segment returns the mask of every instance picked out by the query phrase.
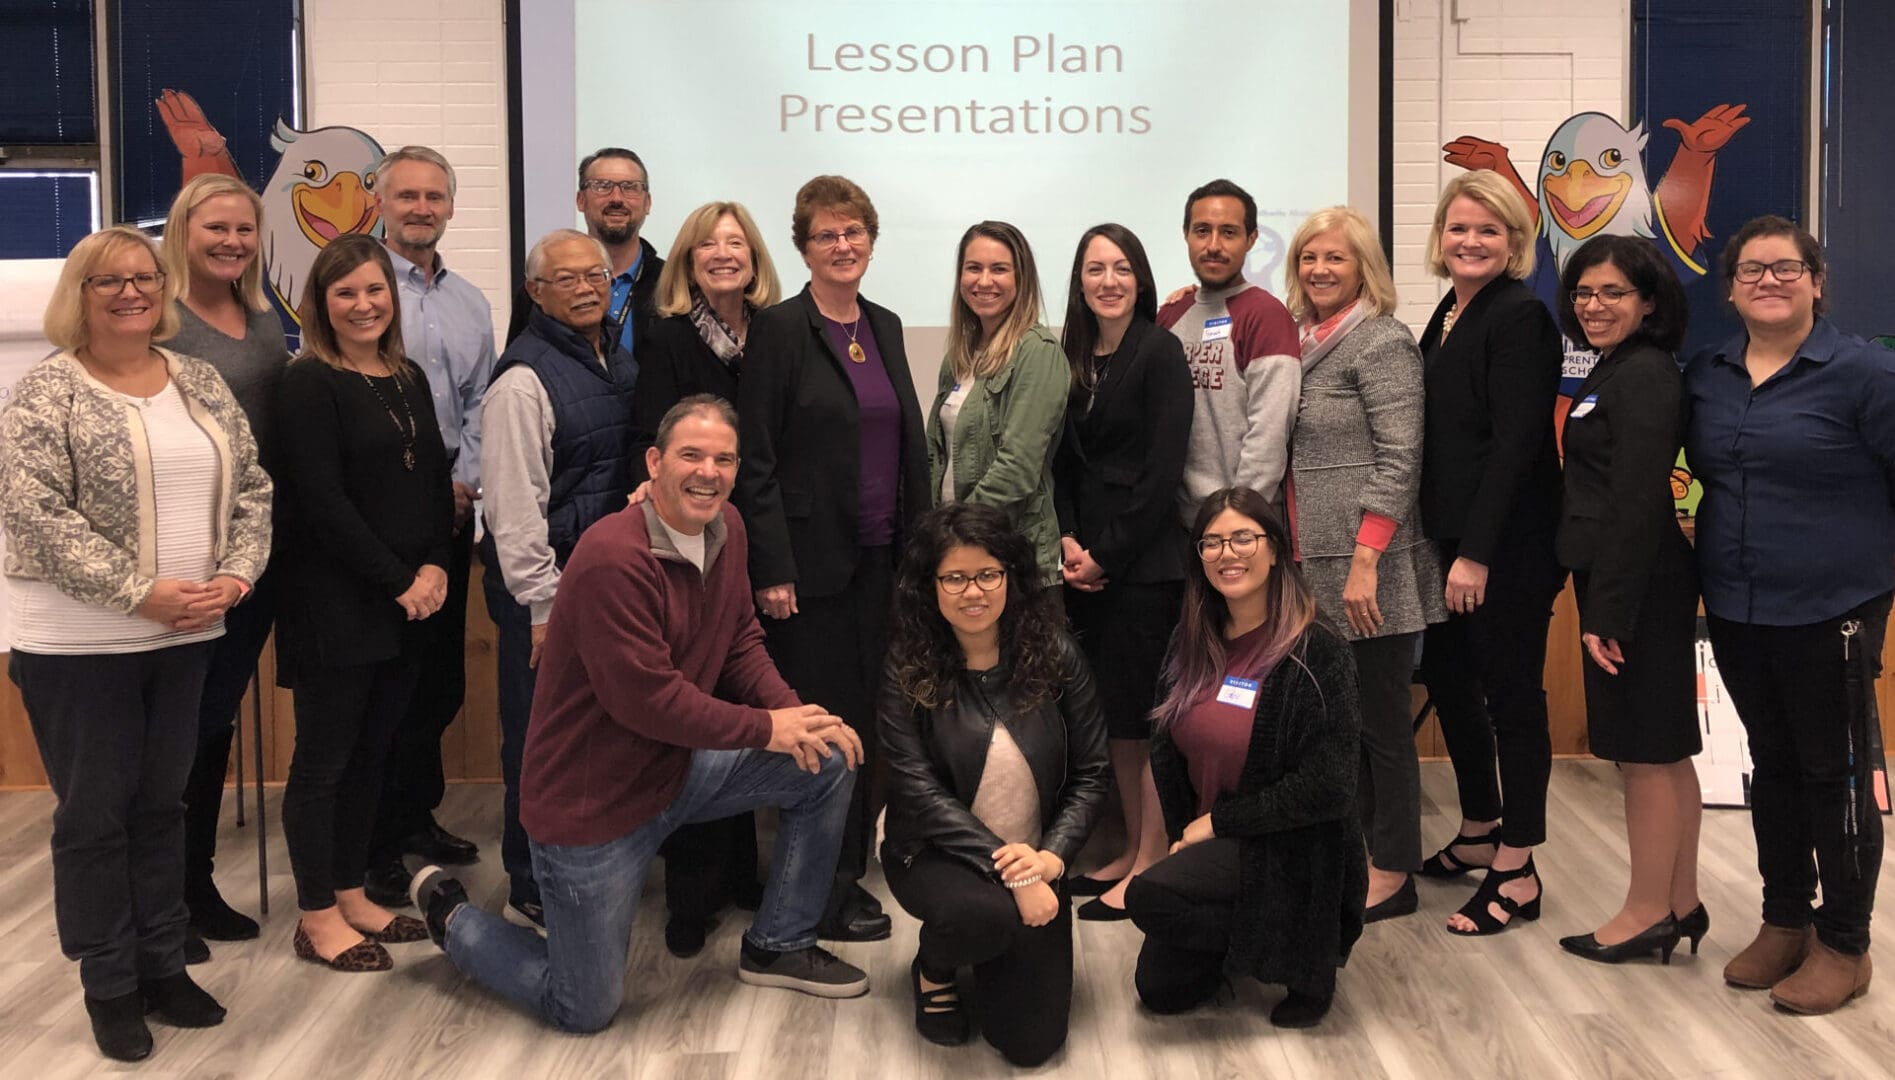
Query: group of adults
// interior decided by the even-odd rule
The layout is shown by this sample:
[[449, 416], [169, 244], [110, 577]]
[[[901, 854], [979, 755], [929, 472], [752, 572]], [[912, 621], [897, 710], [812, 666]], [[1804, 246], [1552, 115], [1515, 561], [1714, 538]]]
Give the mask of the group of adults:
[[[145, 1018], [205, 1027], [225, 1012], [184, 970], [212, 941], [257, 936], [210, 881], [231, 719], [272, 624], [298, 724], [283, 817], [299, 899], [296, 955], [340, 971], [388, 970], [391, 945], [433, 939], [463, 972], [566, 1031], [600, 1030], [621, 1005], [632, 920], [651, 860], [666, 859], [667, 948], [693, 956], [727, 903], [756, 910], [737, 964], [742, 981], [842, 998], [867, 992], [867, 975], [817, 943], [885, 939], [892, 922], [863, 882], [877, 837], [889, 892], [922, 926], [910, 973], [917, 1031], [940, 1044], [982, 1035], [1016, 1065], [1042, 1063], [1065, 1043], [1073, 984], [1072, 918], [1132, 921], [1143, 934], [1135, 987], [1154, 1012], [1191, 1010], [1234, 973], [1285, 986], [1273, 1023], [1317, 1024], [1363, 924], [1418, 911], [1417, 879], [1485, 875], [1446, 928], [1479, 936], [1540, 915], [1550, 746], [1542, 675], [1552, 603], [1571, 570], [1579, 603], [1591, 747], [1623, 770], [1631, 877], [1618, 914], [1562, 946], [1602, 962], [1697, 948], [1710, 924], [1697, 890], [1696, 603], [1749, 736], [1764, 924], [1724, 973], [1797, 1012], [1829, 1012], [1863, 991], [1882, 824], [1865, 795], [1871, 688], [1895, 580], [1895, 359], [1822, 318], [1823, 250], [1794, 223], [1760, 217], [1730, 240], [1720, 271], [1745, 331], [1681, 366], [1685, 297], [1649, 239], [1595, 237], [1564, 265], [1558, 323], [1530, 289], [1534, 223], [1516, 190], [1488, 171], [1446, 185], [1429, 235], [1429, 268], [1451, 285], [1416, 344], [1372, 225], [1344, 206], [1314, 213], [1291, 240], [1283, 302], [1242, 273], [1258, 232], [1255, 200], [1225, 179], [1189, 193], [1182, 224], [1197, 284], [1163, 302], [1142, 243], [1119, 224], [1088, 229], [1074, 251], [1062, 334], [1047, 329], [1033, 250], [1012, 224], [983, 220], [963, 235], [940, 383], [923, 411], [897, 315], [861, 295], [881, 225], [869, 195], [843, 176], [817, 176], [795, 195], [790, 231], [810, 284], [786, 300], [757, 223], [741, 204], [713, 201], [687, 215], [666, 259], [640, 236], [652, 195], [638, 155], [607, 147], [580, 162], [576, 205], [588, 226], [537, 240], [505, 350], [496, 358], [488, 306], [436, 251], [454, 207], [454, 170], [432, 149], [405, 146], [376, 172], [386, 238], [343, 236], [323, 248], [297, 307], [304, 343], [293, 361], [261, 291], [258, 198], [234, 179], [199, 177], [181, 191], [161, 242], [115, 226], [74, 247], [45, 320], [56, 353], [21, 380], [3, 416], [0, 499], [11, 601], [11, 662], [55, 793], [54, 908], [102, 1052], [132, 1060], [152, 1051]], [[486, 606], [497, 628], [507, 904], [487, 912], [441, 867], [477, 853], [438, 825], [441, 732], [460, 702], [461, 640], [476, 502]], [[1455, 768], [1462, 820], [1453, 840], [1424, 861], [1410, 686], [1417, 659]], [[1564, 468], [1555, 421], [1563, 330], [1600, 357], [1564, 416]], [[1669, 474], [1682, 443], [1704, 490], [1692, 546], [1673, 513]], [[1124, 845], [1085, 876], [1071, 871], [1116, 786]], [[750, 810], [780, 810], [764, 880]]]

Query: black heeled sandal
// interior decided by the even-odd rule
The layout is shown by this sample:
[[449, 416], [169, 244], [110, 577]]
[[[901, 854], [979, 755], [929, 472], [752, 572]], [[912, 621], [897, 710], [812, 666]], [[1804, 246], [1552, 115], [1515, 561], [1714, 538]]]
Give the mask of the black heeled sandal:
[[1482, 865], [1462, 862], [1451, 853], [1454, 847], [1469, 847], [1492, 846], [1497, 850], [1500, 843], [1499, 830], [1497, 826], [1492, 832], [1481, 836], [1468, 836], [1460, 833], [1452, 841], [1426, 860], [1418, 871], [1421, 876], [1440, 879], [1456, 878], [1472, 871], [1487, 868]]
[[[1486, 936], [1498, 933], [1520, 920], [1532, 921], [1539, 919], [1545, 886], [1530, 855], [1523, 867], [1508, 871], [1490, 869], [1473, 897], [1457, 912], [1476, 926], [1472, 932], [1449, 926], [1449, 931], [1464, 936]], [[1530, 901], [1519, 902], [1501, 893], [1499, 888], [1507, 882], [1530, 876], [1535, 878], [1538, 891]], [[1498, 906], [1508, 916], [1504, 921], [1491, 914], [1490, 905]]]

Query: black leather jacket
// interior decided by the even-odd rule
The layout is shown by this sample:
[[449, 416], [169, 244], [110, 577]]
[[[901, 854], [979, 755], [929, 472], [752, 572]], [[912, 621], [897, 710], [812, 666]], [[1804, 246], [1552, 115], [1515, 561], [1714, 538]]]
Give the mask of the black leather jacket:
[[953, 704], [933, 711], [917, 707], [887, 678], [877, 710], [880, 739], [890, 779], [883, 860], [910, 861], [923, 847], [931, 845], [998, 881], [991, 854], [1004, 844], [971, 812], [996, 720], [1005, 715], [1010, 732], [1032, 771], [1040, 797], [1041, 847], [1070, 865], [1084, 844], [1105, 802], [1108, 771], [1105, 731], [1093, 676], [1076, 643], [1063, 634], [1060, 641], [1062, 673], [1058, 695], [1027, 710], [1017, 709], [1007, 688], [1008, 665], [984, 672], [963, 672]]

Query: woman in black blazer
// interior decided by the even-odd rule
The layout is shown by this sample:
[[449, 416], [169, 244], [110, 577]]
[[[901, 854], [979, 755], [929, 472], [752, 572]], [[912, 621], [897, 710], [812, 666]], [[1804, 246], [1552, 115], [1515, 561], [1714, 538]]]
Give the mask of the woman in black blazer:
[[1188, 446], [1192, 414], [1192, 382], [1179, 341], [1155, 325], [1157, 298], [1148, 259], [1139, 239], [1121, 224], [1102, 224], [1080, 238], [1071, 272], [1063, 344], [1073, 375], [1064, 436], [1055, 459], [1055, 503], [1060, 525], [1062, 570], [1069, 618], [1100, 684], [1113, 769], [1125, 824], [1125, 847], [1108, 865], [1071, 883], [1074, 895], [1105, 894], [1079, 908], [1081, 919], [1124, 919], [1123, 890], [1130, 877], [1163, 858], [1169, 847], [1150, 767], [1151, 710], [1165, 649], [1180, 609], [1186, 565], [1186, 540], [1174, 510]]
[[1601, 356], [1574, 396], [1564, 428], [1564, 495], [1557, 547], [1560, 561], [1573, 571], [1585, 657], [1582, 661], [1590, 747], [1599, 758], [1617, 762], [1624, 781], [1631, 882], [1619, 913], [1593, 933], [1561, 938], [1562, 948], [1607, 963], [1660, 951], [1667, 963], [1681, 936], [1690, 936], [1694, 953], [1709, 924], [1698, 898], [1696, 860], [1702, 798], [1692, 758], [1701, 748], [1695, 697], [1696, 564], [1691, 546], [1678, 527], [1669, 480], [1682, 440], [1682, 376], [1673, 354], [1683, 339], [1689, 309], [1682, 288], [1649, 239], [1602, 235], [1573, 253], [1561, 275], [1561, 319], [1569, 338], [1587, 341]]
[[1521, 280], [1532, 271], [1534, 234], [1527, 208], [1515, 190], [1489, 169], [1456, 176], [1441, 194], [1430, 238], [1430, 270], [1453, 283], [1423, 333], [1425, 426], [1420, 502], [1424, 531], [1439, 544], [1449, 619], [1426, 630], [1422, 670], [1455, 769], [1462, 820], [1456, 839], [1422, 865], [1423, 876], [1455, 877], [1482, 866], [1491, 867], [1477, 893], [1447, 924], [1456, 934], [1496, 934], [1516, 915], [1537, 919], [1542, 891], [1531, 850], [1545, 839], [1545, 803], [1551, 756], [1543, 673], [1550, 610], [1565, 576], [1553, 553], [1561, 485], [1552, 418], [1564, 350], [1548, 309]]
[[[768, 648], [781, 674], [805, 702], [822, 705], [864, 733], [873, 732], [875, 694], [880, 681], [896, 555], [915, 519], [931, 505], [923, 424], [897, 315], [860, 297], [859, 287], [879, 231], [879, 219], [865, 191], [842, 176], [818, 176], [798, 191], [793, 214], [793, 239], [812, 275], [808, 287], [788, 301], [760, 312], [753, 319], [737, 398], [743, 455], [734, 496], [750, 532], [750, 578], [764, 621]], [[833, 891], [818, 933], [831, 940], [858, 941], [887, 938], [892, 923], [860, 885], [873, 833], [872, 782], [855, 787]], [[864, 745], [872, 763], [876, 753], [870, 739]]]

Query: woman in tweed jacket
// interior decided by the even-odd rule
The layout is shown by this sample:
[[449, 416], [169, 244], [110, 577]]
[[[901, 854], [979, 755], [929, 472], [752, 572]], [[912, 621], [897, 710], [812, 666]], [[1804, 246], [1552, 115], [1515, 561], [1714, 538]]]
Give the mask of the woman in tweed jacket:
[[1413, 742], [1409, 687], [1420, 633], [1427, 624], [1445, 619], [1442, 576], [1434, 551], [1421, 532], [1417, 508], [1423, 425], [1422, 360], [1407, 327], [1390, 314], [1396, 300], [1390, 273], [1372, 226], [1354, 209], [1337, 207], [1316, 212], [1296, 232], [1288, 258], [1287, 305], [1300, 326], [1303, 371], [1301, 402], [1292, 442], [1293, 514], [1299, 557], [1311, 589], [1353, 651], [1361, 694], [1362, 745], [1358, 803], [1369, 851], [1368, 921], [1413, 913], [1417, 902], [1411, 875], [1420, 868], [1419, 781]]

